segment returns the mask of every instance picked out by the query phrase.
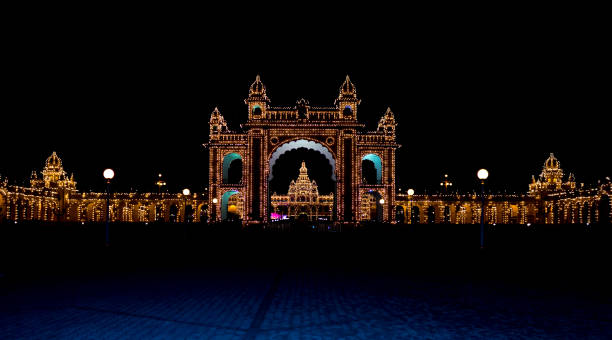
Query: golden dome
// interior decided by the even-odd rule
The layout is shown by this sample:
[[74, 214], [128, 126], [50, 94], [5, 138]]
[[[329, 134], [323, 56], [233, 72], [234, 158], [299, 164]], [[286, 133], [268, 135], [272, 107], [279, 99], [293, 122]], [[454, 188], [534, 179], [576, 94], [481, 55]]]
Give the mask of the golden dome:
[[48, 157], [45, 163], [45, 168], [48, 169], [60, 169], [62, 168], [62, 164], [61, 160], [57, 155], [55, 151], [54, 151], [50, 157]]
[[549, 157], [545, 162], [545, 168], [550, 169], [557, 169], [560, 167], [560, 163], [559, 162], [555, 157], [553, 153], [551, 153]]

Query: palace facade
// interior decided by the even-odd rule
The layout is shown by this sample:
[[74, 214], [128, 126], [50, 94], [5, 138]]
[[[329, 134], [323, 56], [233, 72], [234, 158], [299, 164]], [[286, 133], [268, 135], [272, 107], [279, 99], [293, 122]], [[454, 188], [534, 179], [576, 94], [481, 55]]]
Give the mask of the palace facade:
[[[525, 194], [486, 194], [484, 211], [486, 224], [576, 224], [608, 223], [612, 218], [610, 196], [612, 192], [612, 185], [609, 179], [593, 188], [577, 187], [574, 175], [570, 174], [566, 179], [558, 161], [552, 153], [545, 162], [537, 181], [534, 175]], [[430, 223], [475, 224], [480, 223], [482, 207], [482, 198], [475, 194], [443, 193], [428, 195], [409, 195], [405, 193], [398, 193], [396, 201], [395, 220], [404, 223]], [[446, 179], [440, 184], [444, 189], [450, 184]]]
[[[483, 212], [481, 197], [475, 194], [447, 193], [452, 184], [446, 176], [441, 184], [442, 193], [426, 195], [409, 195], [395, 190], [395, 151], [401, 146], [396, 143], [396, 120], [390, 108], [382, 114], [375, 131], [367, 131], [358, 118], [360, 100], [355, 87], [347, 75], [332, 106], [314, 106], [304, 99], [291, 106], [273, 106], [259, 75], [250, 87], [245, 102], [248, 112], [248, 121], [241, 125], [242, 132], [231, 131], [223, 115], [215, 108], [209, 119], [209, 142], [203, 145], [209, 150], [209, 186], [204, 195], [189, 195], [161, 193], [113, 193], [109, 196], [111, 221], [132, 222], [165, 222], [239, 220], [245, 223], [264, 223], [280, 219], [305, 217], [310, 220], [328, 220], [341, 223], [373, 221], [399, 223], [439, 223], [462, 224], [479, 223], [482, 213], [487, 223], [514, 224], [528, 224], [607, 223], [612, 219], [610, 197], [612, 186], [609, 178], [593, 187], [577, 186], [574, 174], [566, 176], [555, 156], [551, 153], [538, 177], [533, 176], [527, 192], [519, 194], [487, 195]], [[9, 185], [7, 179], [0, 179], [0, 220], [18, 221], [23, 220], [85, 222], [102, 222], [106, 215], [106, 193], [83, 193], [78, 191], [74, 177], [64, 171], [61, 160], [55, 152], [46, 161], [42, 173], [32, 172], [29, 187]], [[317, 183], [310, 178], [303, 162], [298, 178], [291, 182], [286, 195], [270, 192], [270, 184], [274, 177], [273, 167], [282, 155], [302, 148], [318, 152], [331, 166], [330, 177], [334, 184], [333, 193], [319, 195]], [[157, 185], [165, 185], [161, 178]]]
[[[103, 222], [106, 218], [107, 193], [82, 193], [78, 191], [73, 174], [69, 178], [64, 169], [61, 160], [54, 151], [51, 156], [47, 158], [40, 177], [38, 173], [32, 172], [29, 187], [9, 185], [7, 179], [0, 179], [0, 220], [23, 221], [33, 220], [51, 222]], [[180, 194], [156, 193], [111, 193], [109, 209], [111, 222], [149, 222], [160, 221], [171, 222], [198, 221], [202, 218], [206, 219], [206, 198], [195, 194], [187, 196]]]
[[331, 220], [334, 202], [334, 194], [320, 195], [315, 181], [309, 178], [305, 162], [302, 162], [299, 175], [297, 179], [291, 181], [287, 195], [279, 195], [275, 193], [271, 196], [272, 212], [272, 220], [287, 219], [296, 219], [302, 216], [309, 220]]

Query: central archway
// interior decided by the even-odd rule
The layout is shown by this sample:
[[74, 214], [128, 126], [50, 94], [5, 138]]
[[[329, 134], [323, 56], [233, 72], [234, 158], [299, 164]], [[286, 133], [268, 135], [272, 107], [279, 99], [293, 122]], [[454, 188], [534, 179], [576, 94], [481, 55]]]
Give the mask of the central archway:
[[[326, 178], [331, 179], [331, 183], [327, 181], [326, 187], [331, 190], [331, 195], [324, 195], [330, 191], [325, 191], [325, 194], [319, 193], [315, 209], [319, 213], [319, 204], [325, 203], [327, 211], [331, 216], [327, 217], [335, 220], [337, 211], [337, 191], [336, 168], [336, 159], [331, 148], [317, 141], [302, 138], [288, 141], [287, 141], [277, 147], [270, 155], [268, 159], [267, 169], [269, 172], [267, 177], [266, 194], [267, 199], [268, 219], [272, 219], [274, 212], [272, 207], [273, 181], [277, 181], [281, 179], [280, 175], [276, 180], [274, 170], [275, 166], [280, 159], [279, 166], [284, 166], [287, 160], [280, 157], [292, 152], [313, 152], [317, 154], [318, 160], [312, 159], [312, 154], [307, 158], [300, 161], [308, 160], [315, 162], [327, 162], [329, 167], [325, 168], [331, 170], [323, 170], [331, 177], [323, 176]], [[317, 179], [316, 184], [324, 184]], [[287, 198], [289, 203], [292, 198]]]
[[330, 151], [327, 147], [317, 142], [311, 140], [303, 139], [300, 139], [288, 142], [287, 142], [277, 147], [270, 157], [269, 164], [269, 172], [268, 181], [271, 181], [273, 178], [273, 174], [272, 169], [279, 157], [286, 152], [300, 148], [304, 148], [312, 150], [317, 151], [324, 155], [332, 167], [332, 180], [336, 182], [336, 163], [334, 155]]

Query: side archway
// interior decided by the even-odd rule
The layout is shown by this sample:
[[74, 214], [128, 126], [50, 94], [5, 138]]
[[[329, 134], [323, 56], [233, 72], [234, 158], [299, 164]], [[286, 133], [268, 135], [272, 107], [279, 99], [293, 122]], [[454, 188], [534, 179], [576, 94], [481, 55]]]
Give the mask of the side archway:
[[222, 180], [223, 184], [239, 184], [242, 179], [242, 166], [243, 161], [241, 156], [237, 153], [230, 153], [225, 155], [223, 159]]
[[239, 192], [235, 190], [231, 190], [226, 192], [222, 195], [221, 202], [221, 220], [224, 221], [228, 219], [229, 212], [230, 213], [235, 213], [232, 211], [228, 211], [230, 205], [229, 202], [231, 197], [237, 194], [239, 194]]
[[[362, 177], [366, 185], [367, 184], [382, 184], [382, 162], [380, 157], [376, 154], [371, 153], [366, 155], [362, 159]], [[368, 168], [372, 169], [372, 165], [375, 171], [375, 176], [373, 172], [371, 177], [368, 173]]]

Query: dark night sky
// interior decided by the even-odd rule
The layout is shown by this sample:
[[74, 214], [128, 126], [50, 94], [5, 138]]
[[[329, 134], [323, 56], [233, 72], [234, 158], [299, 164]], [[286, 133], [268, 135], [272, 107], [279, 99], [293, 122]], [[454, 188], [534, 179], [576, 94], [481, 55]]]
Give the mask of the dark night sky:
[[136, 25], [110, 29], [94, 26], [59, 25], [23, 27], [8, 41], [5, 98], [2, 115], [3, 144], [0, 173], [16, 183], [28, 179], [31, 170], [41, 170], [46, 157], [55, 149], [63, 160], [66, 171], [74, 173], [80, 190], [103, 190], [102, 171], [106, 166], [116, 169], [116, 190], [152, 191], [156, 173], [163, 173], [172, 192], [188, 186], [199, 193], [207, 183], [207, 151], [200, 145], [208, 140], [208, 116], [217, 105], [234, 130], [246, 119], [245, 97], [256, 74], [260, 74], [274, 105], [292, 105], [303, 96], [313, 105], [331, 105], [346, 74], [350, 75], [362, 100], [358, 116], [372, 130], [388, 105], [392, 108], [399, 124], [398, 183], [404, 188], [437, 190], [442, 175], [447, 172], [464, 191], [475, 187], [475, 172], [482, 166], [490, 170], [492, 190], [526, 191], [531, 175], [538, 174], [549, 153], [554, 152], [567, 172], [575, 172], [578, 182], [590, 183], [611, 175], [609, 130], [603, 118], [610, 115], [609, 95], [610, 57], [599, 37], [584, 30], [554, 29], [545, 25], [490, 27], [486, 29], [402, 25], [371, 31], [364, 27], [345, 39], [337, 36], [336, 30], [300, 31], [296, 37], [259, 38], [247, 33], [223, 36], [201, 28], [205, 33], [179, 34], [182, 30], [149, 30]]

